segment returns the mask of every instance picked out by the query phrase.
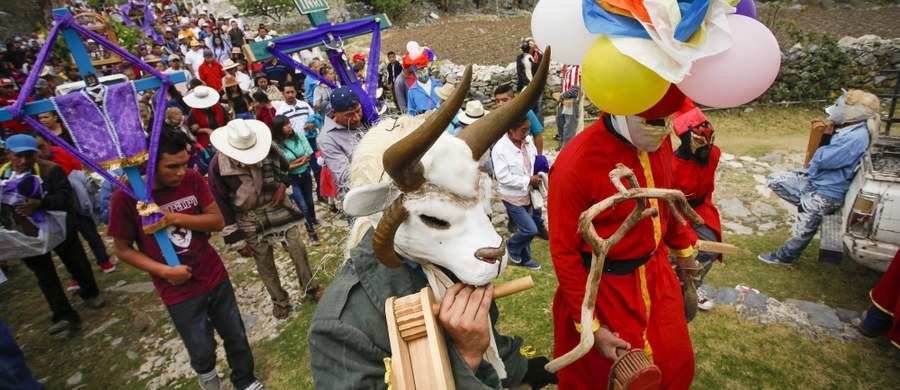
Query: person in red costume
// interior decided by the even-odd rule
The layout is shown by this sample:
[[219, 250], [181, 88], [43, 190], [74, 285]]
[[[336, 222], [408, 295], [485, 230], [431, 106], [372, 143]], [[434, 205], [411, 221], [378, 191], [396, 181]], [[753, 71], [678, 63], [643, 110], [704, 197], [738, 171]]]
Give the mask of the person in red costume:
[[[674, 117], [674, 131], [682, 142], [676, 151], [673, 166], [676, 176], [677, 188], [684, 193], [690, 205], [704, 221], [706, 225], [694, 226], [694, 232], [699, 240], [722, 242], [720, 215], [712, 199], [715, 183], [715, 174], [721, 154], [720, 149], [714, 143], [714, 128], [699, 108], [690, 99], [685, 99], [684, 106]], [[696, 286], [701, 286], [704, 278], [711, 269], [715, 260], [723, 261], [720, 253], [700, 251], [696, 259], [702, 266]], [[715, 306], [711, 297], [706, 296], [702, 289], [697, 289], [698, 309], [709, 310]]]
[[[665, 119], [680, 107], [684, 97], [675, 90], [654, 107], [638, 116], [621, 116], [602, 113], [599, 120], [572, 139], [562, 151], [550, 171], [549, 212], [550, 249], [559, 284], [554, 300], [554, 354], [558, 357], [578, 345], [580, 326], [593, 326], [596, 347], [580, 359], [559, 371], [559, 389], [595, 389], [607, 382], [617, 347], [642, 349], [662, 371], [662, 388], [688, 389], [694, 376], [694, 356], [685, 318], [680, 284], [667, 257], [670, 252], [682, 260], [693, 255], [694, 236], [689, 226], [680, 224], [660, 201], [652, 199], [650, 205], [660, 211], [658, 217], [644, 218], [616, 245], [610, 249], [600, 286], [592, 324], [578, 324], [590, 263], [590, 248], [577, 231], [579, 215], [595, 203], [618, 193], [607, 176], [620, 162], [633, 171], [641, 187], [658, 188], [675, 188], [676, 180], [672, 167], [674, 155], [669, 135], [671, 128]], [[601, 237], [609, 237], [623, 222], [636, 205], [633, 200], [601, 213], [592, 223]]]
[[869, 292], [873, 305], [867, 310], [864, 320], [858, 325], [857, 330], [866, 337], [873, 338], [886, 335], [888, 340], [896, 347], [900, 349], [900, 319], [897, 315], [900, 311], [900, 251], [898, 251], [879, 283]]

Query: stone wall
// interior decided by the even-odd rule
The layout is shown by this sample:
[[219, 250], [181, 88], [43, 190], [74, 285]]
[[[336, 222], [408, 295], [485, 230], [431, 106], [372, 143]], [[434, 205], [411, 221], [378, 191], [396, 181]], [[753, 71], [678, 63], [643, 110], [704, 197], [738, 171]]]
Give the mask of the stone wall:
[[[859, 38], [846, 37], [839, 41], [839, 47], [848, 55], [852, 62], [848, 69], [848, 82], [845, 88], [858, 88], [879, 93], [889, 93], [893, 88], [896, 76], [881, 74], [881, 70], [900, 69], [900, 38], [890, 39], [882, 39], [876, 36], [864, 36]], [[821, 82], [810, 70], [810, 57], [817, 55], [818, 47], [814, 45], [803, 46], [797, 45], [784, 52], [779, 78], [770, 89], [775, 90], [781, 89], [789, 91], [810, 91], [815, 89], [810, 86]], [[494, 109], [493, 90], [498, 86], [506, 83], [515, 84], [516, 80], [515, 64], [511, 62], [507, 67], [475, 65], [473, 69], [473, 80], [470, 96], [481, 101], [487, 109]], [[561, 64], [553, 62], [550, 69], [551, 74], [544, 92], [545, 106], [545, 115], [552, 115], [556, 109], [556, 101], [551, 98], [552, 93], [560, 91]], [[458, 65], [448, 61], [438, 61], [436, 65], [436, 76], [447, 82], [456, 83], [464, 71], [464, 65]], [[830, 96], [808, 96], [800, 94], [796, 100], [815, 100], [830, 99]], [[767, 93], [758, 101], [771, 102], [771, 94]]]

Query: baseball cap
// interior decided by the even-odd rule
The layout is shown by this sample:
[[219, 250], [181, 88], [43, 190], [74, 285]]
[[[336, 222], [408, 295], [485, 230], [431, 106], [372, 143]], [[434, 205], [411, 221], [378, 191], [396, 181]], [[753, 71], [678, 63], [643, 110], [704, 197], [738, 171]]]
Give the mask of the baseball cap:
[[206, 57], [213, 57], [213, 52], [210, 50], [204, 50], [203, 52], [203, 56]]
[[181, 61], [181, 58], [177, 55], [176, 55], [172, 54], [174, 55], [170, 55], [167, 57], [167, 61], [171, 62], [172, 61]]
[[12, 79], [6, 78], [0, 78], [0, 86], [10, 86], [14, 85], [14, 83]]
[[349, 86], [342, 86], [332, 91], [331, 101], [330, 103], [333, 110], [337, 112], [341, 112], [355, 109], [359, 104], [359, 99], [357, 94]]
[[28, 151], [38, 152], [38, 147], [35, 138], [29, 135], [25, 134], [19, 134], [9, 137], [6, 141], [6, 149], [15, 154], [16, 154]]
[[352, 61], [365, 60], [367, 59], [366, 55], [361, 53], [357, 53], [353, 55], [352, 60]]
[[38, 79], [35, 84], [35, 88], [45, 88], [49, 87], [49, 83], [48, 82], [46, 79]]

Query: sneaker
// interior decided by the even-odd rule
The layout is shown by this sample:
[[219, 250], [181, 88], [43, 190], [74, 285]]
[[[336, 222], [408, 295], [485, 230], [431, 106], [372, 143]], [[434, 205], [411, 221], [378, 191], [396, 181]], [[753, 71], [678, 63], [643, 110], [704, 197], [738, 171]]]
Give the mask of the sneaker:
[[117, 269], [116, 267], [111, 261], [107, 260], [107, 261], [99, 263], [99, 265], [103, 273], [111, 273], [116, 271]]
[[520, 256], [515, 255], [511, 253], [508, 254], [508, 255], [510, 262], [511, 262], [518, 265], [522, 263], [522, 260]]
[[71, 292], [75, 292], [80, 290], [81, 288], [77, 280], [76, 279], [72, 279], [69, 286], [66, 289], [66, 291]]
[[198, 374], [199, 382], [202, 390], [220, 390], [221, 386], [221, 383], [216, 370], [210, 372], [205, 374]]
[[549, 233], [546, 228], [542, 225], [537, 227], [538, 232], [537, 237], [547, 241], [549, 240]]
[[321, 242], [317, 234], [315, 233], [309, 233], [310, 244], [314, 246], [318, 246], [321, 245]]
[[61, 333], [78, 330], [80, 327], [80, 323], [75, 321], [65, 320], [61, 320], [54, 323], [48, 330], [48, 334], [53, 335], [61, 334]]
[[255, 381], [244, 389], [245, 390], [267, 390], [267, 387], [263, 385], [259, 380]]
[[540, 264], [539, 264], [533, 260], [530, 260], [520, 265], [528, 268], [532, 270], [537, 270], [541, 269], [541, 268]]
[[703, 289], [697, 289], [697, 299], [698, 303], [697, 307], [701, 310], [707, 311], [712, 309], [715, 307], [715, 303], [713, 299], [707, 296]]
[[86, 299], [84, 300], [85, 306], [86, 306], [92, 309], [99, 309], [105, 306], [106, 302], [105, 301], [100, 295], [94, 297]]
[[759, 260], [769, 264], [778, 265], [791, 265], [793, 262], [783, 260], [776, 257], [775, 253], [768, 253], [766, 254], [761, 254], [757, 256]]

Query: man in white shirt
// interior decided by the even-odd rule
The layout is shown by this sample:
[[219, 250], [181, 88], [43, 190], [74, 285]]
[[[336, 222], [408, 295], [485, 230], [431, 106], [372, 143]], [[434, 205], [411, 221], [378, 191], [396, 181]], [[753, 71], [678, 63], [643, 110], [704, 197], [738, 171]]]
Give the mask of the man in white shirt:
[[184, 64], [187, 70], [191, 72], [194, 77], [197, 77], [197, 72], [200, 66], [204, 61], [203, 51], [200, 49], [201, 45], [199, 41], [193, 40], [190, 44], [190, 50], [185, 54]]
[[289, 83], [284, 86], [283, 93], [285, 99], [283, 103], [279, 105], [273, 102], [273, 105], [276, 109], [276, 115], [284, 115], [289, 119], [293, 128], [297, 131], [297, 129], [303, 129], [304, 133], [309, 130], [307, 127], [312, 128], [312, 123], [307, 126], [307, 120], [312, 113], [312, 107], [305, 101], [297, 99], [297, 92], [296, 87]]
[[234, 77], [242, 91], [249, 92], [253, 84], [253, 81], [245, 71], [244, 73], [243, 64], [239, 63], [236, 63], [229, 58], [222, 63], [223, 69], [227, 73], [226, 77], [230, 76]]
[[258, 34], [254, 40], [256, 41], [254, 42], [259, 42], [272, 39], [272, 35], [269, 35], [268, 30], [264, 27], [260, 27], [258, 30]]
[[190, 72], [182, 68], [181, 58], [178, 56], [173, 54], [168, 57], [169, 67], [164, 72], [170, 74], [179, 73], [183, 73], [185, 76], [185, 81], [183, 82], [174, 84], [174, 86], [182, 95], [186, 94], [188, 90], [188, 86], [193, 77]]

